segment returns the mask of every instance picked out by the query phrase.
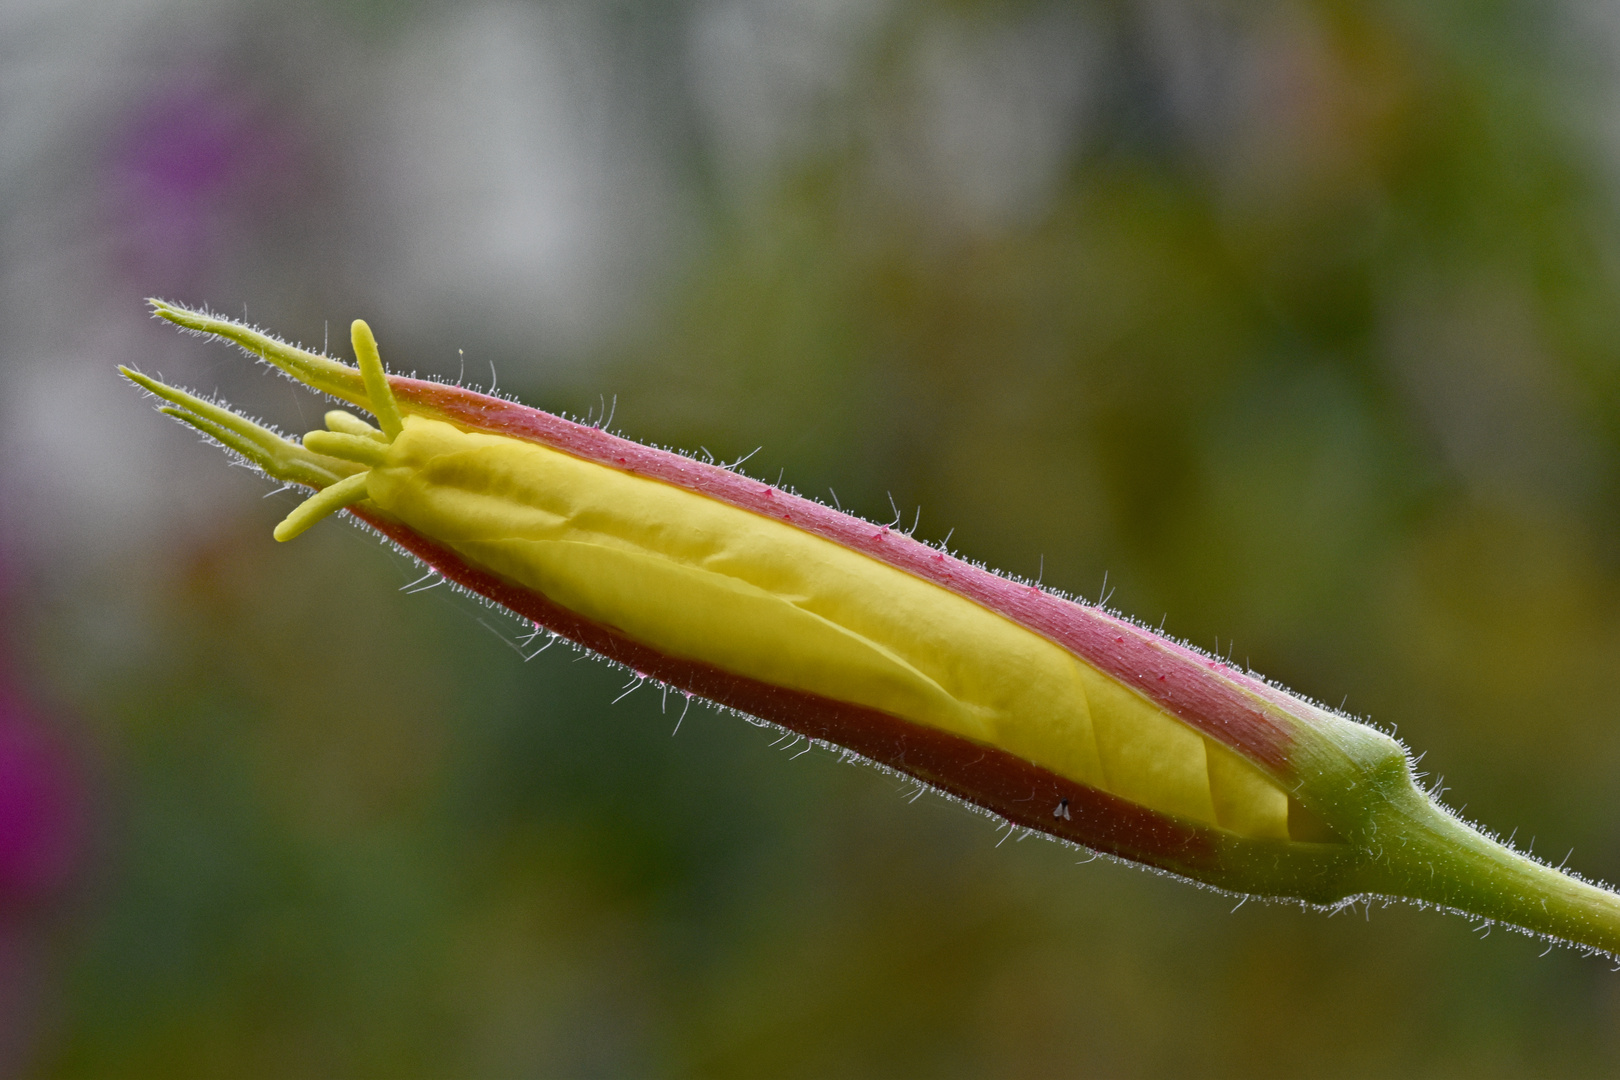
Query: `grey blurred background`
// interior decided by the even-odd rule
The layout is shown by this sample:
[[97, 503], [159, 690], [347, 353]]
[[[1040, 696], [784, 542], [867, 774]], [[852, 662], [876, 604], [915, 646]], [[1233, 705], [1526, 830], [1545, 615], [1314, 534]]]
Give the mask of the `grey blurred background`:
[[1401, 732], [1469, 815], [1595, 877], [1620, 880], [1620, 15], [1591, 0], [1426, 4], [828, 0], [260, 4], [0, 1], [0, 1074], [23, 1076], [1535, 1077], [1620, 1074], [1620, 978], [1605, 963], [1405, 907], [1329, 917], [1222, 897], [1038, 842], [1004, 843], [983, 819], [821, 753], [791, 758], [744, 722], [695, 707], [677, 732], [657, 693], [557, 649], [526, 663], [509, 645], [521, 628], [441, 589], [411, 596], [409, 562], [337, 522], [281, 546], [268, 533], [293, 502], [153, 412], [112, 370], [123, 362], [232, 401], [296, 433], [316, 425], [322, 404], [232, 351], [147, 320], [144, 296], [210, 305], [317, 348], [365, 316], [393, 369], [464, 378], [551, 410], [613, 415], [625, 435], [733, 459], [874, 518], [922, 508], [919, 534], [1001, 567], [1111, 604]]

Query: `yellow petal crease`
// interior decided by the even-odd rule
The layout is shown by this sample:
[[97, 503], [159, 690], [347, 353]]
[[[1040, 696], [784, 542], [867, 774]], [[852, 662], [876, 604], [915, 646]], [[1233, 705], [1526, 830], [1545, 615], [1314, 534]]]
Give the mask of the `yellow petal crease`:
[[1051, 771], [1147, 807], [1254, 837], [1287, 839], [1288, 798], [1264, 773], [1048, 639], [937, 585], [783, 523], [680, 488], [510, 437], [466, 432], [441, 421], [406, 415], [401, 431], [368, 475], [367, 494], [378, 508], [479, 566], [668, 655], [707, 663], [733, 674], [870, 708], [1008, 752]]

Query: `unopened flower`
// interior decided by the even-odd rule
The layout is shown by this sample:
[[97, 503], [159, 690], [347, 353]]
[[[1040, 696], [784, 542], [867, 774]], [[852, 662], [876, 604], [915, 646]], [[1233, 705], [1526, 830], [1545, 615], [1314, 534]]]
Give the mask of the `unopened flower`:
[[326, 414], [327, 428], [293, 442], [223, 407], [125, 369], [128, 377], [169, 403], [165, 408], [276, 479], [316, 489], [274, 532], [286, 541], [340, 509], [364, 522], [442, 576], [640, 674], [908, 776], [1020, 827], [1227, 891], [1332, 907], [1375, 896], [1413, 900], [1611, 953], [1620, 951], [1620, 896], [1516, 852], [1463, 822], [1417, 786], [1406, 749], [1391, 737], [1107, 611], [990, 572], [941, 550], [744, 475], [464, 388], [386, 375], [367, 324], [353, 323], [357, 368], [295, 348], [235, 322], [155, 301], [155, 313], [185, 328], [230, 339], [314, 389], [367, 410], [376, 424], [344, 410]]

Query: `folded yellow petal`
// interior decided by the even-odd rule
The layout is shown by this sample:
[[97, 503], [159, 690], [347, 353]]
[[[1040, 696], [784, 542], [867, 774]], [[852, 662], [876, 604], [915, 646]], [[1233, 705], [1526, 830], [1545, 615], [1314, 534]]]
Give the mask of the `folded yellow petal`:
[[656, 480], [640, 477], [515, 438], [461, 431], [447, 423], [409, 415], [368, 482], [370, 497], [380, 509], [473, 562], [668, 655], [700, 660], [730, 673], [879, 710], [1015, 754], [1059, 774], [1153, 809], [1254, 836], [1286, 837], [1287, 795], [1235, 755], [1210, 756], [1202, 736], [1137, 693], [1039, 635], [946, 589], [788, 525]]

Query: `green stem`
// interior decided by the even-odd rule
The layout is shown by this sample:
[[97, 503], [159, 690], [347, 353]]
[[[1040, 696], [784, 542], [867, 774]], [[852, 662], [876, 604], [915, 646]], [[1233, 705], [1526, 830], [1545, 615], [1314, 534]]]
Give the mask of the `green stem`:
[[1620, 955], [1620, 896], [1515, 852], [1449, 814], [1413, 786], [1394, 794], [1375, 815], [1365, 836], [1372, 856], [1354, 875], [1357, 888], [1366, 892], [1416, 899]]

